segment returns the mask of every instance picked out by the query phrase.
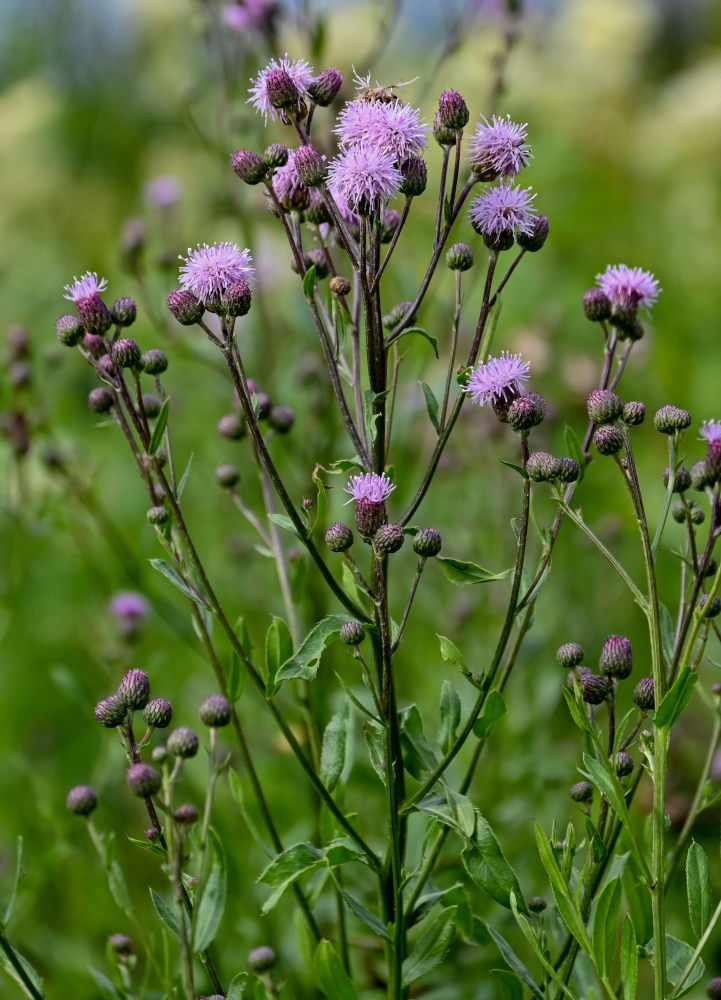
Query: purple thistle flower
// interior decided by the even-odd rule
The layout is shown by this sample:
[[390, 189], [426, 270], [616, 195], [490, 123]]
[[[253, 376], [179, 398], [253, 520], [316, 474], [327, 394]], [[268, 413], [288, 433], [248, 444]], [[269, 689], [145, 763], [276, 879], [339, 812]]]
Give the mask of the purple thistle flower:
[[88, 271], [78, 279], [75, 275], [73, 283], [64, 286], [66, 294], [63, 297], [76, 303], [99, 293], [105, 290], [107, 286], [107, 281], [104, 277], [99, 279], [97, 273]]
[[147, 614], [149, 609], [149, 605], [147, 600], [142, 594], [132, 591], [119, 591], [111, 597], [109, 604], [110, 611], [117, 618], [121, 620], [131, 619], [136, 620], [144, 618]]
[[242, 0], [242, 2], [227, 4], [223, 6], [223, 19], [228, 26], [239, 32], [243, 32], [254, 29], [266, 34], [272, 34], [275, 29], [275, 23], [280, 14], [281, 10], [279, 3], [274, 0]]
[[425, 147], [427, 126], [421, 122], [419, 110], [400, 100], [394, 100], [388, 103], [358, 100], [347, 103], [334, 130], [342, 147], [348, 147], [364, 141], [368, 146], [379, 148], [400, 163], [412, 155], [419, 155]]
[[245, 103], [251, 103], [259, 113], [263, 114], [267, 125], [268, 115], [274, 122], [278, 111], [272, 104], [269, 97], [267, 81], [270, 74], [279, 70], [284, 70], [290, 77], [298, 92], [299, 100], [306, 96], [308, 84], [313, 80], [313, 68], [303, 59], [291, 60], [287, 53], [281, 60], [271, 59], [270, 63], [252, 81], [253, 85], [249, 90], [251, 95]]
[[345, 201], [352, 210], [361, 213], [378, 211], [382, 205], [399, 192], [402, 181], [402, 176], [392, 156], [380, 149], [362, 142], [353, 145], [343, 152], [331, 162], [329, 170], [329, 181], [340, 203]]
[[288, 152], [288, 159], [285, 165], [275, 169], [272, 176], [272, 187], [280, 203], [285, 209], [297, 208], [301, 209], [307, 205], [311, 192], [301, 183], [295, 164], [295, 150], [291, 149]]
[[192, 292], [206, 306], [217, 304], [229, 285], [242, 281], [247, 282], [252, 278], [254, 269], [251, 263], [252, 258], [248, 249], [241, 250], [235, 243], [225, 242], [219, 244], [215, 243], [211, 246], [207, 244], [198, 245], [196, 250], [189, 249], [187, 258], [180, 257], [185, 263], [180, 269], [180, 283], [183, 288]]
[[713, 420], [704, 421], [700, 429], [700, 435], [699, 440], [704, 440], [709, 444], [721, 444], [721, 421]]
[[348, 503], [354, 501], [363, 501], [382, 504], [395, 488], [385, 474], [366, 473], [350, 477], [348, 485], [344, 490], [352, 496]]
[[532, 202], [535, 197], [530, 188], [522, 188], [509, 182], [492, 187], [474, 199], [471, 204], [469, 214], [473, 227], [484, 236], [498, 239], [504, 232], [513, 232], [514, 226], [519, 232], [529, 235], [533, 232], [534, 223]]
[[464, 390], [471, 395], [474, 402], [482, 405], [514, 398], [518, 394], [529, 377], [530, 367], [520, 354], [512, 355], [505, 350], [498, 358], [490, 357], [486, 362], [482, 362], [471, 372]]
[[520, 124], [512, 121], [510, 117], [502, 118], [493, 115], [491, 123], [485, 117], [477, 125], [475, 134], [470, 143], [469, 161], [475, 172], [485, 176], [514, 176], [527, 165], [532, 155], [527, 142], [526, 123]]
[[176, 175], [170, 174], [164, 174], [151, 179], [145, 186], [143, 194], [147, 203], [157, 208], [162, 209], [168, 208], [177, 203], [181, 197], [182, 189], [182, 183]]
[[616, 308], [623, 309], [642, 307], [649, 308], [654, 304], [661, 290], [658, 282], [653, 274], [638, 267], [631, 268], [624, 264], [608, 265], [604, 272], [596, 275], [596, 282]]

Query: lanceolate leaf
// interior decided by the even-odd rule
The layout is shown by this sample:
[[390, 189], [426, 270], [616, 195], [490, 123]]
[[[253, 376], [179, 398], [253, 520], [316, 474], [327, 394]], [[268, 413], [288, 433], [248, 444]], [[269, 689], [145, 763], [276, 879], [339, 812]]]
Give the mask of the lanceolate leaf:
[[503, 579], [509, 574], [510, 570], [495, 573], [485, 569], [473, 563], [454, 559], [447, 557], [439, 556], [436, 560], [441, 566], [444, 572], [450, 581], [459, 585], [467, 585], [497, 581]]
[[147, 453], [152, 456], [156, 453], [160, 445], [167, 424], [169, 412], [169, 399], [165, 398], [160, 411], [156, 420], [148, 447]]
[[208, 874], [201, 888], [200, 900], [196, 903], [193, 913], [193, 948], [196, 953], [204, 951], [215, 938], [225, 905], [227, 881], [226, 864], [222, 844], [216, 833], [212, 828], [209, 833], [208, 848], [205, 865]]
[[213, 611], [205, 598], [196, 590], [190, 587], [175, 568], [165, 560], [157, 558], [153, 558], [149, 560], [150, 565], [168, 579], [184, 594], [196, 603], [210, 611]]
[[403, 985], [407, 986], [414, 981], [437, 966], [443, 959], [447, 953], [455, 934], [454, 918], [457, 907], [453, 906], [446, 909], [439, 915], [421, 937], [403, 963]]
[[526, 912], [526, 908], [520, 886], [516, 874], [506, 859], [492, 829], [486, 820], [476, 811], [476, 827], [474, 836], [462, 853], [462, 861], [471, 879], [495, 900], [505, 907], [510, 908], [510, 893], [513, 889], [519, 904], [519, 908]]
[[708, 860], [703, 848], [699, 843], [693, 842], [688, 850], [686, 864], [687, 893], [689, 914], [692, 929], [697, 939], [703, 934], [708, 924], [711, 914], [711, 886]]
[[636, 1000], [638, 973], [638, 960], [637, 943], [631, 916], [627, 913], [624, 919], [621, 940], [620, 967], [622, 990], [622, 1000]]
[[320, 764], [320, 778], [331, 793], [335, 788], [342, 775], [346, 762], [350, 739], [350, 707], [348, 698], [344, 698], [340, 710], [333, 715], [324, 732]]
[[316, 625], [306, 637], [297, 652], [281, 666], [275, 678], [276, 684], [295, 678], [313, 679], [317, 672], [321, 656], [326, 647], [338, 638], [341, 626], [350, 620], [349, 616], [337, 614], [328, 616]]
[[331, 1000], [357, 1000], [357, 993], [330, 941], [324, 940], [319, 943], [315, 953], [313, 965], [314, 977], [319, 988]]
[[537, 1000], [547, 1000], [546, 995], [540, 988], [527, 968], [519, 958], [503, 936], [489, 925], [486, 925], [488, 931], [495, 942], [503, 958], [522, 984], [526, 987]]
[[440, 433], [440, 426], [438, 414], [438, 402], [433, 391], [427, 383], [420, 382], [423, 391], [427, 412], [433, 426], [437, 433]]
[[622, 894], [620, 879], [615, 878], [605, 885], [597, 900], [594, 915], [592, 937], [594, 962], [601, 976], [609, 977], [614, 956]]
[[687, 666], [682, 669], [671, 688], [667, 692], [654, 715], [654, 722], [657, 727], [663, 729], [670, 729], [682, 713], [691, 697], [695, 685], [698, 679], [698, 674]]

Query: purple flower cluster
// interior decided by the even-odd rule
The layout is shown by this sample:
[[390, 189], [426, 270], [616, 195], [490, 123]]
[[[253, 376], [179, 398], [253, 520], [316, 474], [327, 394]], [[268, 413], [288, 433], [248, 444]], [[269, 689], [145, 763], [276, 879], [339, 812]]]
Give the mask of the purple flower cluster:
[[187, 257], [179, 257], [185, 263], [180, 269], [180, 283], [183, 289], [190, 291], [206, 306], [217, 304], [229, 286], [238, 282], [247, 282], [252, 278], [254, 270], [250, 253], [248, 249], [241, 250], [235, 243], [225, 242], [219, 243], [198, 245], [195, 251], [189, 248]]
[[487, 361], [479, 363], [469, 376], [465, 390], [478, 405], [485, 405], [501, 400], [507, 400], [519, 394], [530, 373], [530, 367], [520, 354], [513, 355], [504, 350], [498, 358], [489, 357]]

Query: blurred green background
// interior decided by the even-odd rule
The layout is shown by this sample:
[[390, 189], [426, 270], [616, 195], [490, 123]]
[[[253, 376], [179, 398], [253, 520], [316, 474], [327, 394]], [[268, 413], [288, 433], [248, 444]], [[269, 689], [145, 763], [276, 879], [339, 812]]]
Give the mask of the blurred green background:
[[[247, 445], [220, 438], [215, 423], [233, 407], [230, 383], [197, 331], [176, 328], [165, 318], [164, 299], [177, 281], [177, 254], [198, 242], [230, 239], [251, 247], [258, 266], [258, 293], [240, 335], [249, 372], [277, 402], [293, 406], [299, 419], [292, 433], [272, 446], [294, 497], [310, 494], [313, 465], [348, 456], [313, 332], [280, 232], [257, 189], [242, 186], [228, 166], [231, 151], [291, 139], [279, 124], [266, 130], [244, 102], [249, 80], [274, 52], [308, 57], [317, 70], [335, 64], [345, 75], [344, 99], [352, 95], [352, 67], [388, 85], [413, 80], [400, 93], [432, 119], [441, 89], [463, 92], [473, 117], [495, 110], [527, 122], [534, 158], [526, 176], [552, 226], [544, 251], [524, 261], [505, 296], [495, 346], [523, 351], [550, 409], [535, 446], [562, 449], [565, 423], [584, 433], [586, 394], [596, 381], [601, 359], [600, 333], [582, 316], [580, 297], [605, 265], [622, 261], [654, 271], [664, 290], [620, 386], [624, 399], [643, 399], [650, 413], [667, 401], [688, 407], [696, 419], [721, 418], [718, 309], [721, 260], [721, 9], [711, 0], [574, 0], [530, 3], [517, 19], [500, 3], [354, 3], [279, 5], [273, 30], [234, 31], [215, 2], [0, 1], [0, 295], [8, 359], [20, 325], [29, 333], [29, 372], [7, 365], [0, 386], [0, 659], [4, 679], [0, 711], [0, 901], [10, 892], [17, 836], [24, 837], [25, 874], [9, 935], [47, 979], [50, 996], [96, 997], [86, 965], [103, 968], [106, 935], [126, 928], [80, 823], [64, 811], [67, 788], [89, 780], [100, 792], [99, 827], [118, 830], [118, 854], [128, 871], [143, 919], [152, 920], [146, 886], [164, 887], [153, 860], [126, 842], [146, 825], [122, 781], [123, 755], [114, 735], [98, 728], [91, 711], [131, 663], [149, 670], [154, 692], [172, 698], [179, 723], [195, 724], [198, 703], [214, 686], [186, 621], [182, 599], [146, 562], [160, 553], [144, 514], [148, 503], [119, 433], [98, 423], [84, 403], [93, 380], [79, 357], [58, 345], [52, 326], [64, 309], [62, 286], [89, 268], [109, 278], [109, 297], [136, 296], [140, 315], [133, 332], [143, 348], [166, 348], [174, 446], [180, 469], [194, 455], [185, 500], [194, 535], [232, 615], [244, 614], [259, 648], [271, 613], [282, 613], [271, 563], [255, 552], [252, 532], [214, 483], [213, 469], [221, 460], [238, 463], [249, 503], [261, 495]], [[474, 801], [493, 823], [529, 895], [546, 889], [532, 842], [531, 819], [582, 822], [567, 796], [582, 748], [561, 701], [554, 649], [571, 638], [586, 646], [591, 667], [608, 632], [628, 633], [636, 644], [634, 680], [650, 672], [641, 616], [597, 555], [566, 525], [508, 696], [509, 714], [493, 739], [473, 790]], [[511, 564], [514, 538], [507, 518], [519, 510], [519, 480], [499, 460], [518, 461], [514, 439], [490, 415], [468, 407], [416, 522], [440, 528], [445, 553], [499, 570]], [[433, 565], [422, 581], [412, 624], [398, 660], [401, 700], [418, 702], [433, 732], [442, 678], [463, 683], [438, 656], [437, 631], [449, 635], [480, 670], [493, 647], [506, 585], [455, 589]], [[228, 846], [232, 885], [218, 949], [225, 976], [243, 969], [246, 950], [264, 942], [276, 947], [293, 996], [310, 996], [288, 928], [289, 903], [259, 924], [256, 915], [267, 890], [254, 884], [262, 863], [224, 786], [219, 795], [218, 824]], [[442, 388], [444, 369], [420, 340], [406, 358], [396, 422], [394, 510], [411, 498], [433, 441], [417, 380]], [[249, 694], [244, 712], [287, 843], [311, 836], [307, 791]], [[575, 497], [585, 514], [638, 577], [641, 567], [631, 511], [611, 463], [597, 462]], [[429, 252], [440, 154], [430, 142], [428, 193], [417, 200], [384, 288], [385, 306], [412, 296]], [[691, 796], [712, 719], [696, 698], [673, 740], [670, 811], [678, 824]], [[428, 997], [494, 997], [484, 970], [502, 965], [495, 952], [459, 945], [455, 983], [440, 979]], [[662, 503], [666, 444], [649, 422], [635, 433], [652, 522]], [[107, 604], [114, 591], [130, 588], [146, 593], [153, 609], [132, 648], [119, 637]], [[418, 321], [447, 345], [453, 305], [452, 275], [441, 268]], [[481, 291], [484, 249], [462, 217], [453, 234], [473, 244], [478, 261], [466, 287], [463, 343], [470, 342]], [[333, 668], [358, 681], [351, 658], [334, 649], [324, 662], [315, 694], [324, 719], [338, 697]], [[358, 726], [353, 792], [364, 810], [382, 807]], [[671, 523], [661, 561], [664, 601], [675, 608], [681, 529]], [[301, 611], [306, 628], [333, 607], [309, 569]], [[719, 888], [718, 816], [708, 814], [696, 832], [710, 844], [714, 885]], [[414, 558], [405, 551], [397, 557], [396, 617], [401, 612]], [[188, 798], [203, 795], [203, 755], [188, 768]], [[511, 40], [500, 100], [491, 108], [501, 54]], [[346, 518], [340, 479], [331, 495], [330, 517]], [[721, 971], [718, 935], [707, 951], [709, 976]], [[328, 111], [318, 113], [314, 127], [330, 152]], [[98, 529], [98, 508], [117, 534], [115, 550]], [[139, 268], [128, 269], [128, 249], [143, 232]], [[66, 473], [47, 467], [49, 446], [62, 454]], [[506, 915], [487, 900], [478, 905], [506, 927]], [[641, 822], [650, 795], [643, 784], [635, 808]], [[672, 933], [689, 934], [680, 903]], [[538, 521], [554, 513], [539, 490]], [[703, 456], [691, 432], [687, 464]], [[24, 419], [30, 448], [18, 458]], [[702, 672], [707, 687], [718, 678], [708, 662]], [[449, 853], [447, 879], [460, 871]], [[0, 995], [16, 995], [7, 980]]]

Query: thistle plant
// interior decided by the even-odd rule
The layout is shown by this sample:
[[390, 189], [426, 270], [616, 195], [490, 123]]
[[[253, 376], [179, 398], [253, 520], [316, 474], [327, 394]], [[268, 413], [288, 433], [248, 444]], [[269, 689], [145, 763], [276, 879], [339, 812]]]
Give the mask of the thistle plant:
[[[70, 789], [67, 807], [84, 821], [132, 939], [120, 933], [110, 945], [110, 987], [125, 997], [250, 997], [302, 996], [406, 998], [452, 976], [457, 960], [469, 967], [483, 997], [681, 998], [704, 976], [703, 953], [721, 912], [713, 902], [707, 857], [692, 837], [695, 821], [714, 801], [707, 782], [721, 727], [719, 694], [699, 682], [707, 645], [718, 634], [721, 576], [713, 555], [721, 524], [721, 420], [705, 419], [699, 431], [706, 453], [688, 435], [692, 414], [669, 403], [644, 424], [645, 404], [626, 397], [624, 373], [661, 290], [651, 271], [624, 264], [608, 266], [579, 300], [579, 319], [598, 331], [599, 369], [583, 428], [567, 428], [563, 455], [549, 450], [543, 387], [528, 359], [505, 342], [501, 304], [550, 236], [542, 198], [519, 180], [532, 159], [527, 126], [506, 116], [484, 116], [453, 89], [442, 92], [432, 124], [397, 91], [360, 79], [337, 115], [333, 110], [349, 87], [334, 67], [320, 71], [289, 55], [273, 59], [250, 83], [250, 104], [272, 130], [266, 149], [228, 150], [229, 166], [283, 233], [327, 376], [324, 390], [346, 442], [331, 459], [295, 471], [285, 467], [276, 439], [299, 430], [292, 408], [274, 404], [266, 373], [248, 365], [248, 318], [265, 293], [258, 250], [201, 233], [182, 259], [167, 308], [180, 328], [165, 347], [128, 335], [143, 314], [127, 296], [109, 302], [107, 279], [89, 271], [65, 286], [74, 310], [57, 320], [57, 339], [77, 352], [97, 379], [88, 408], [120, 429], [160, 551], [151, 564], [183, 598], [194, 631], [183, 633], [206, 658], [208, 693], [191, 720], [154, 692], [155, 678], [132, 662], [134, 639], [148, 609], [143, 595], [120, 593], [112, 605], [128, 660], [115, 693], [100, 692], [94, 718], [116, 734], [127, 761], [118, 767], [117, 793], [136, 796], [146, 834], [132, 840], [149, 851], [165, 888], [150, 890], [159, 925], [147, 927], [132, 899], [109, 833], [96, 826], [97, 795], [87, 784]], [[537, 896], [512, 867], [514, 830], [490, 825], [481, 763], [494, 768], [494, 735], [513, 706], [504, 696], [534, 623], [540, 593], [553, 586], [552, 557], [557, 547], [587, 540], [630, 595], [649, 638], [641, 651], [609, 621], [603, 646], [586, 657], [587, 640], [572, 629], [558, 638], [559, 685], [579, 763], [550, 830], [535, 822]], [[184, 493], [198, 488], [189, 467], [181, 475], [174, 450], [173, 351], [177, 337], [211, 344], [235, 407], [217, 426], [240, 458], [216, 468], [215, 479], [276, 571], [278, 595], [268, 595], [269, 624], [252, 621], [220, 592], [185, 510]], [[513, 533], [506, 546], [509, 568], [491, 571], [455, 548], [454, 524], [426, 524], [423, 504], [430, 493], [452, 494], [453, 478], [442, 466], [462, 414], [480, 428], [480, 407], [493, 413], [512, 499]], [[289, 963], [286, 942], [257, 945], [223, 923], [230, 852], [242, 862], [253, 839], [269, 854], [256, 876], [269, 891], [261, 910], [294, 914], [304, 969]], [[413, 615], [416, 596], [434, 565], [453, 584], [498, 592], [499, 620], [479, 631], [472, 659], [449, 637], [442, 607], [431, 624]], [[672, 732], [695, 693], [711, 717], [707, 758], [681, 830], [667, 829], [667, 781]], [[275, 728], [288, 755], [288, 780], [306, 785], [310, 806], [288, 831], [279, 822], [249, 734], [258, 715]], [[626, 566], [578, 504], [600, 477], [614, 481], [637, 526], [642, 578]], [[404, 699], [413, 665], [403, 653], [410, 629], [441, 641], [427, 662], [459, 669], [463, 692], [445, 678], [434, 724]], [[431, 200], [426, 157], [439, 177], [426, 240], [426, 267], [410, 284], [402, 256], [405, 227], [418, 199]], [[224, 843], [215, 828], [219, 782], [241, 803], [241, 776], [251, 787], [263, 831], [250, 827]], [[667, 438], [662, 508], [649, 518], [634, 455], [640, 441], [655, 442]], [[396, 468], [398, 414], [409, 407], [427, 414], [433, 446], [418, 445], [419, 474]], [[671, 933], [667, 893], [685, 860], [690, 922], [682, 938]], [[680, 548], [678, 593], [661, 593], [657, 558], [670, 535]], [[427, 330], [422, 324], [431, 291], [448, 303], [451, 330]], [[431, 345], [438, 392], [412, 375], [413, 351]], [[323, 589], [328, 614], [316, 616], [295, 571], [300, 559], [314, 590]], [[362, 744], [375, 783], [370, 798], [358, 788], [354, 754]], [[204, 799], [186, 776], [194, 757], [208, 758]], [[641, 829], [638, 789], [653, 788], [648, 832]], [[552, 648], [535, 647], [536, 670], [554, 670]], [[320, 666], [333, 647], [347, 666], [332, 676]], [[258, 503], [243, 488], [249, 473], [261, 482]], [[394, 303], [386, 290], [408, 286], [407, 299]], [[299, 475], [310, 496], [296, 493]]]

